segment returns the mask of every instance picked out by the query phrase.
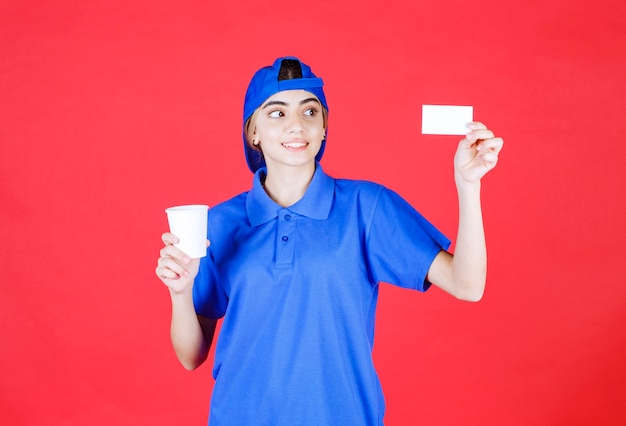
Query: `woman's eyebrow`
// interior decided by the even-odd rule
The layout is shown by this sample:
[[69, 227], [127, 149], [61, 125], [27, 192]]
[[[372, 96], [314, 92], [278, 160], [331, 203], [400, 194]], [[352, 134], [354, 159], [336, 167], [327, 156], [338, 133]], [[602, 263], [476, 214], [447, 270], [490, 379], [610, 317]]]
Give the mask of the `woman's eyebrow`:
[[288, 103], [281, 101], [269, 101], [269, 102], [265, 104], [262, 108], [264, 109], [270, 106], [275, 105], [288, 106]]
[[[264, 109], [273, 105], [287, 106], [289, 105], [287, 102], [275, 100], [274, 101], [270, 101], [263, 105], [262, 109]], [[303, 100], [298, 103], [301, 105], [303, 105], [309, 102], [315, 102], [319, 104], [321, 104], [319, 100], [316, 98], [312, 97]]]
[[313, 97], [305, 99], [301, 101], [300, 100], [300, 105], [303, 105], [309, 102], [315, 102], [319, 104], [321, 104], [319, 100], [316, 98]]

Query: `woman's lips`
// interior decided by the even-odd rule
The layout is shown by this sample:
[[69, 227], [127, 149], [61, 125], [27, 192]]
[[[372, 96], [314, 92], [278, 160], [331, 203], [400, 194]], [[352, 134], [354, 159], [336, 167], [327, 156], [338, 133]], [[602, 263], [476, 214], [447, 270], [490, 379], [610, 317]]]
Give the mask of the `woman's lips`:
[[306, 147], [308, 144], [308, 142], [300, 141], [289, 141], [291, 142], [286, 142], [282, 143], [283, 146], [289, 149], [296, 150], [302, 149]]

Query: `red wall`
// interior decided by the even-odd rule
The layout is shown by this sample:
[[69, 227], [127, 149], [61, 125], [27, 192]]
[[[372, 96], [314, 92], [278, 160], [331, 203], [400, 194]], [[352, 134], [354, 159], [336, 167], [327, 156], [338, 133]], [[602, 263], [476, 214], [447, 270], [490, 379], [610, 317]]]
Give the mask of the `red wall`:
[[421, 136], [421, 104], [471, 104], [477, 117], [506, 139], [499, 166], [485, 179], [483, 195], [490, 261], [487, 293], [480, 304], [460, 303], [436, 289], [424, 295], [383, 285], [374, 354], [388, 401], [387, 425], [614, 425], [626, 423], [626, 279], [623, 243], [626, 237], [625, 145], [626, 5], [622, 0], [495, 2], [486, 0], [388, 1], [372, 4], [354, 1], [275, 2], [2, 0], [0, 4], [0, 375], [0, 423], [14, 425], [144, 425], [205, 424], [212, 384], [211, 362], [191, 374], [178, 365], [168, 340], [169, 296], [154, 274], [162, 232], [168, 227], [163, 209], [176, 203], [217, 203], [248, 188], [251, 178], [242, 155], [240, 122], [243, 94], [252, 72], [281, 55], [298, 55], [325, 79], [331, 110], [325, 169], [335, 176], [375, 180], [397, 190], [451, 237], [456, 233], [456, 197], [451, 171], [456, 137]]

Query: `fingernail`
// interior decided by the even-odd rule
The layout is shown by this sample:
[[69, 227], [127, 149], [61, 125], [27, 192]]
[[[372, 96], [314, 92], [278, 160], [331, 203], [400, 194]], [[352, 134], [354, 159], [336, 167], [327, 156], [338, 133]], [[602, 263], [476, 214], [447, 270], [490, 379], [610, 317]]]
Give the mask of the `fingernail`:
[[183, 257], [183, 263], [188, 264], [190, 261], [191, 260], [187, 257]]
[[474, 135], [471, 131], [466, 134], [466, 138], [469, 140], [473, 140], [474, 139]]

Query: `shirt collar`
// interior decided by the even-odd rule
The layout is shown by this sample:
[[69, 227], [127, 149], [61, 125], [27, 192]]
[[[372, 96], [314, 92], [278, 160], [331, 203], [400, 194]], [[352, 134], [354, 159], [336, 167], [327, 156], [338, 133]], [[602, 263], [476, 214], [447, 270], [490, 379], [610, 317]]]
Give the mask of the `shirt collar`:
[[[319, 220], [323, 220], [328, 218], [332, 204], [334, 193], [334, 179], [326, 174], [318, 162], [313, 177], [303, 197], [293, 205], [288, 207], [287, 209], [297, 214]], [[273, 219], [277, 217], [279, 211], [283, 208], [272, 200], [265, 191], [262, 184], [266, 174], [266, 167], [258, 169], [254, 176], [252, 189], [248, 192], [246, 202], [246, 209], [251, 226], [257, 226]]]

